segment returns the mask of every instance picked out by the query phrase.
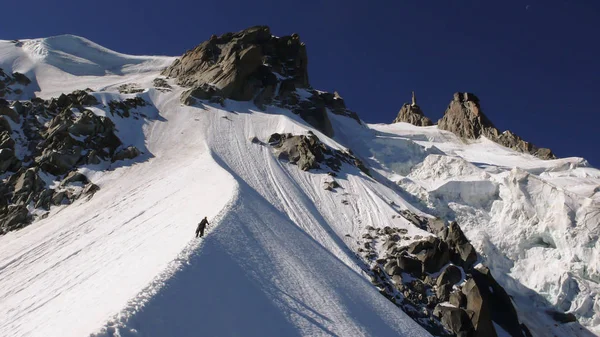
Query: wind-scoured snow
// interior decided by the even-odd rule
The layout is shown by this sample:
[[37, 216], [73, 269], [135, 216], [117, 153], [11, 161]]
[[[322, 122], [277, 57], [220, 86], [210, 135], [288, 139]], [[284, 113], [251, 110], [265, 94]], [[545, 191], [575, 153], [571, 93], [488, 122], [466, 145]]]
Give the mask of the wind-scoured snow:
[[[32, 79], [31, 91], [22, 93], [47, 98], [90, 87], [100, 102], [139, 96], [152, 105], [144, 108], [145, 118], [136, 120], [112, 116], [124, 145], [136, 145], [145, 154], [124, 164], [102, 164], [81, 169], [101, 189], [89, 200], [81, 200], [72, 205], [53, 208], [49, 217], [0, 238], [0, 336], [195, 336], [200, 333], [212, 336], [426, 336], [430, 335], [372, 286], [365, 271], [370, 266], [356, 254], [367, 226], [405, 228], [410, 235], [430, 236], [396, 214], [405, 208], [417, 214], [456, 219], [491, 268], [494, 276], [514, 298], [521, 318], [537, 334], [550, 331], [559, 336], [587, 335], [575, 325], [554, 326], [544, 310], [554, 307], [575, 313], [581, 322], [592, 330], [600, 327], [599, 271], [600, 173], [579, 157], [545, 161], [507, 149], [485, 139], [467, 144], [449, 132], [401, 123], [390, 125], [365, 125], [346, 117], [330, 114], [336, 137], [330, 139], [287, 110], [271, 107], [262, 112], [251, 103], [226, 101], [225, 107], [200, 104], [193, 107], [180, 105], [179, 96], [184, 89], [173, 84], [173, 91], [156, 91], [151, 83], [174, 58], [119, 54], [79, 37], [69, 35], [16, 42], [0, 41], [0, 66], [7, 72], [20, 71]], [[254, 137], [265, 143], [272, 133], [306, 134], [310, 130], [329, 146], [338, 149], [349, 148], [372, 169], [373, 179], [346, 163], [336, 178], [341, 187], [329, 192], [322, 185], [331, 179], [324, 170], [300, 171], [297, 166], [278, 160], [269, 145], [250, 141]], [[210, 223], [205, 238], [194, 238], [195, 225], [206, 215]], [[118, 86], [134, 83], [145, 90], [138, 94], [119, 94]], [[90, 109], [98, 115], [106, 114], [106, 109], [101, 106]]]

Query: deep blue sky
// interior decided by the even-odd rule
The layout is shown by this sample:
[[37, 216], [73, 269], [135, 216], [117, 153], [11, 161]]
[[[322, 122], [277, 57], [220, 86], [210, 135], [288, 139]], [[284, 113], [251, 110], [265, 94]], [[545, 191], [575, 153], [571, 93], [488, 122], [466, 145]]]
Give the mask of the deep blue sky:
[[600, 0], [553, 0], [375, 1], [225, 1], [167, 1], [157, 0], [135, 1], [63, 1], [31, 0], [26, 2], [6, 1], [0, 23], [0, 39], [33, 38], [69, 33], [82, 36], [116, 51], [134, 54], [179, 55], [215, 34], [219, 34], [261, 24], [269, 25], [276, 36], [297, 32], [308, 47], [310, 80], [313, 87], [329, 91], [337, 90], [346, 99], [347, 105], [368, 122], [391, 122], [402, 104], [409, 101], [411, 90], [415, 90], [421, 107], [432, 120], [440, 119], [455, 91], [470, 91], [480, 97], [483, 110], [500, 130], [510, 129], [538, 146], [549, 147], [559, 156], [582, 156], [600, 168]]

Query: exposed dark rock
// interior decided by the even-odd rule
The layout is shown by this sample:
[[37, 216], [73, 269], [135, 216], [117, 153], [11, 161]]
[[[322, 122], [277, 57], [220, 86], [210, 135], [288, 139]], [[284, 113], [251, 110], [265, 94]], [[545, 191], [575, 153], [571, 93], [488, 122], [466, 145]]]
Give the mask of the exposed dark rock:
[[408, 248], [408, 252], [415, 255], [417, 259], [423, 263], [423, 272], [433, 273], [439, 270], [449, 262], [449, 254], [448, 245], [443, 241], [436, 237], [431, 236], [424, 240], [413, 242]]
[[402, 271], [402, 270], [398, 265], [397, 261], [392, 259], [393, 260], [389, 260], [384, 267], [384, 269], [387, 274], [391, 276], [396, 275], [400, 275]]
[[548, 311], [548, 314], [556, 321], [564, 324], [565, 323], [576, 322], [577, 320], [576, 316], [574, 314], [570, 313], [565, 313], [557, 311]]
[[357, 115], [347, 109], [340, 95], [317, 91], [310, 88], [307, 69], [308, 60], [305, 46], [296, 33], [290, 36], [274, 37], [267, 26], [257, 26], [235, 33], [227, 33], [218, 37], [214, 36], [193, 49], [187, 52], [164, 71], [163, 75], [176, 78], [179, 85], [192, 88], [182, 93], [181, 102], [187, 105], [195, 105], [197, 100], [208, 100], [217, 97], [222, 106], [225, 98], [242, 101], [253, 101], [257, 107], [263, 109], [272, 104], [289, 109], [328, 136], [334, 136], [327, 112], [348, 116], [360, 122]]
[[[87, 164], [97, 164], [108, 160], [132, 157], [138, 153], [137, 149], [127, 148], [118, 154], [114, 152], [123, 146], [116, 134], [115, 124], [107, 117], [97, 116], [85, 107], [99, 104], [89, 89], [76, 91], [47, 100], [37, 98], [19, 101], [0, 99], [0, 108], [2, 112], [0, 119], [0, 173], [5, 173], [8, 178], [0, 182], [0, 233], [21, 228], [35, 219], [29, 212], [28, 207], [47, 210], [53, 205], [67, 205], [82, 196], [90, 197], [98, 190], [98, 186], [88, 181], [86, 177], [76, 171], [79, 166]], [[134, 109], [147, 104], [143, 99], [136, 97], [119, 102], [115, 101], [109, 103], [110, 111], [122, 117], [129, 114], [138, 115]], [[8, 119], [19, 121], [22, 132], [13, 139]], [[4, 85], [4, 92], [9, 94], [6, 83], [16, 84], [16, 80], [0, 71], [0, 80]], [[60, 181], [59, 176], [66, 175], [62, 181], [50, 189], [41, 177]], [[17, 158], [15, 149], [24, 152], [18, 154], [22, 161]]]
[[500, 132], [493, 124], [483, 113], [479, 104], [479, 100], [474, 94], [457, 92], [454, 97], [443, 116], [438, 122], [438, 128], [445, 130], [450, 131], [463, 138], [470, 139], [477, 139], [483, 136], [504, 146], [522, 152], [531, 154], [537, 156], [542, 159], [556, 159], [554, 155], [549, 149], [539, 148], [532, 144], [525, 141], [510, 131]]
[[75, 140], [67, 134], [66, 136], [54, 138], [50, 145], [44, 149], [41, 155], [35, 158], [35, 162], [43, 169], [46, 171], [56, 175], [61, 175], [66, 173], [76, 165], [82, 156], [83, 144]]
[[118, 116], [126, 118], [130, 117], [131, 113], [131, 110], [135, 109], [139, 107], [143, 107], [148, 104], [140, 97], [136, 97], [134, 98], [129, 98], [122, 101], [110, 101], [108, 104], [111, 115], [117, 114]]
[[337, 181], [333, 180], [332, 181], [328, 181], [324, 183], [324, 189], [330, 191], [334, 190], [336, 188], [340, 187], [339, 183]]
[[10, 231], [23, 227], [31, 221], [31, 216], [28, 211], [25, 205], [11, 205], [6, 207], [0, 208], [0, 234], [4, 234]]
[[65, 185], [76, 182], [79, 182], [85, 185], [89, 182], [86, 176], [81, 173], [76, 171], [72, 171], [65, 177], [61, 183], [61, 185]]
[[23, 74], [16, 72], [11, 75], [6, 73], [0, 67], [0, 98], [7, 97], [12, 94], [16, 95], [20, 95], [22, 92], [18, 86], [27, 86], [32, 82]]
[[396, 123], [401, 122], [409, 123], [418, 126], [428, 126], [433, 125], [432, 121], [426, 117], [419, 106], [417, 105], [415, 93], [413, 91], [412, 96], [412, 104], [404, 103], [402, 106], [397, 116], [392, 123]]
[[[519, 322], [517, 313], [513, 305], [510, 297], [501, 285], [499, 285], [492, 276], [490, 270], [486, 267], [482, 267], [471, 271], [472, 279], [475, 283], [476, 287], [484, 301], [483, 305], [488, 307], [491, 315], [491, 319], [500, 326], [513, 337], [524, 337], [523, 328]], [[467, 309], [469, 309], [469, 295], [467, 294]], [[464, 290], [468, 288], [466, 283], [463, 289], [463, 293], [468, 293]], [[471, 292], [475, 290], [475, 287], [471, 287]], [[481, 314], [479, 317], [481, 323]], [[482, 316], [487, 316], [487, 312], [486, 314]]]
[[465, 308], [466, 306], [466, 296], [461, 292], [463, 291], [455, 291], [450, 294], [449, 300], [450, 304], [460, 308]]
[[5, 116], [11, 119], [13, 122], [18, 123], [20, 122], [20, 118], [17, 112], [10, 107], [8, 106], [0, 106], [0, 115]]
[[108, 136], [108, 133], [112, 133], [115, 129], [114, 123], [109, 119], [105, 117], [95, 115], [92, 111], [86, 110], [66, 129], [72, 134], [80, 136], [89, 136], [101, 134], [101, 135]]
[[457, 222], [451, 222], [447, 228], [438, 233], [439, 237], [446, 242], [450, 248], [452, 262], [465, 268], [466, 269], [470, 269], [477, 260], [477, 255], [475, 250], [466, 237], [460, 228]]
[[407, 273], [416, 277], [421, 277], [422, 271], [422, 262], [417, 259], [412, 257], [405, 254], [402, 254], [397, 257], [397, 264], [401, 269]]
[[127, 83], [122, 85], [121, 85], [116, 89], [122, 94], [131, 94], [140, 93], [144, 91], [144, 89], [140, 88], [138, 83]]
[[462, 274], [461, 270], [457, 267], [453, 265], [448, 265], [444, 270], [438, 277], [436, 283], [438, 287], [447, 284], [451, 285], [451, 286], [459, 282], [462, 278]]
[[29, 85], [31, 82], [31, 80], [26, 76], [25, 75], [18, 72], [14, 72], [13, 75], [14, 80], [18, 83], [25, 86]]
[[[473, 327], [468, 313], [463, 309], [444, 306], [440, 306], [436, 307], [436, 313], [441, 319], [443, 326], [454, 333], [458, 337], [473, 337]], [[486, 335], [480, 335], [482, 337]], [[491, 337], [494, 335], [488, 335]]]
[[168, 82], [163, 78], [155, 78], [153, 81], [153, 86], [159, 90], [164, 92], [166, 91], [170, 91], [172, 90], [172, 86], [168, 84]]
[[21, 165], [21, 163], [15, 155], [14, 150], [10, 148], [0, 148], [0, 174], [10, 171], [14, 172], [18, 170]]
[[134, 146], [130, 146], [118, 152], [113, 156], [112, 161], [115, 162], [120, 160], [131, 159], [132, 159], [140, 155], [142, 153]]
[[453, 288], [451, 284], [445, 283], [447, 284], [438, 285], [436, 291], [436, 295], [439, 300], [443, 302], [448, 301]]
[[[510, 298], [506, 292], [493, 278], [487, 268], [479, 264], [476, 270], [473, 265], [477, 258], [477, 254], [456, 222], [447, 225], [439, 219], [424, 218], [405, 210], [401, 215], [419, 227], [438, 235], [420, 239], [407, 246], [397, 246], [395, 241], [391, 239], [399, 230], [388, 226], [383, 228], [373, 229], [369, 232], [378, 234], [372, 240], [381, 240], [381, 236], [387, 237], [387, 242], [383, 244], [385, 258], [372, 257], [378, 265], [371, 269], [373, 283], [379, 290], [383, 294], [434, 335], [445, 336], [469, 336], [473, 337], [496, 336], [495, 322], [514, 337], [525, 337], [527, 329], [519, 320]], [[438, 272], [439, 276], [434, 281], [433, 274]], [[453, 306], [439, 304], [448, 301]], [[402, 300], [397, 300], [400, 293]], [[451, 260], [454, 264], [447, 265]], [[464, 268], [464, 273], [458, 265]]]
[[227, 33], [204, 42], [192, 50], [187, 52], [162, 73], [167, 76], [177, 78], [177, 83], [183, 86], [193, 87], [211, 83], [224, 93], [224, 97], [236, 100], [251, 100], [259, 89], [266, 86], [270, 74], [276, 73], [283, 77], [292, 80], [296, 87], [306, 88], [310, 85], [308, 81], [306, 47], [296, 34], [279, 38], [271, 35], [269, 27], [264, 26], [257, 26], [235, 33]]
[[181, 102], [186, 105], [192, 105], [196, 104], [196, 100], [199, 99], [204, 100], [208, 100], [214, 97], [223, 97], [223, 93], [216, 87], [210, 84], [204, 83], [185, 91], [181, 96]]
[[[36, 199], [39, 192], [44, 188], [45, 184], [39, 176], [39, 170], [36, 168], [31, 168], [27, 169], [22, 169], [14, 176], [9, 181], [9, 183], [14, 180], [13, 202], [18, 205], [27, 205]], [[18, 175], [16, 179], [13, 178]]]
[[88, 183], [82, 192], [83, 195], [92, 196], [98, 191], [100, 190], [100, 187], [92, 183]]
[[45, 210], [49, 210], [51, 203], [52, 205], [52, 200], [54, 193], [55, 189], [45, 189], [39, 194], [37, 202], [35, 204], [35, 208], [40, 208]]
[[467, 302], [466, 309], [472, 312], [471, 321], [476, 332], [477, 332], [477, 336], [486, 336], [493, 337], [497, 336], [495, 329], [492, 322], [491, 309], [487, 300], [488, 298], [486, 289], [481, 288], [474, 279], [468, 279], [462, 289], [463, 294], [466, 296]]
[[12, 131], [12, 129], [8, 121], [4, 116], [0, 116], [0, 132], [5, 131], [9, 132], [10, 134]]
[[280, 159], [288, 160], [290, 163], [298, 165], [303, 170], [318, 169], [322, 163], [335, 171], [339, 171], [343, 162], [355, 166], [365, 173], [369, 175], [369, 171], [364, 166], [360, 160], [355, 157], [349, 152], [343, 152], [329, 147], [320, 141], [318, 137], [311, 132], [306, 135], [302, 135], [280, 134], [276, 133], [271, 135], [268, 141], [269, 145], [274, 147]]
[[9, 132], [5, 130], [0, 132], [0, 149], [9, 149], [14, 150], [15, 141], [14, 143], [14, 141], [11, 137]]

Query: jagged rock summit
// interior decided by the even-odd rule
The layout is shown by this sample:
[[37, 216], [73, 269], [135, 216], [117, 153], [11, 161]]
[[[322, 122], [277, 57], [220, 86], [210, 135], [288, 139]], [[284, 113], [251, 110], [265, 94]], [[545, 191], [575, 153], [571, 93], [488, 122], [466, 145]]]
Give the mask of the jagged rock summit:
[[257, 90], [271, 88], [279, 81], [274, 73], [284, 77], [285, 81], [298, 88], [306, 88], [310, 85], [308, 80], [306, 47], [297, 34], [280, 38], [272, 36], [268, 26], [257, 26], [235, 33], [227, 33], [218, 37], [214, 35], [209, 39], [185, 54], [164, 71], [164, 75], [177, 78], [178, 85], [192, 87], [199, 87], [205, 85], [209, 85], [220, 91], [221, 96], [237, 100], [252, 100]]
[[539, 148], [532, 144], [524, 140], [510, 131], [500, 132], [484, 114], [481, 109], [478, 98], [474, 94], [465, 92], [457, 92], [450, 103], [443, 116], [438, 122], [438, 128], [444, 130], [450, 131], [463, 138], [472, 139], [477, 139], [483, 136], [508, 148], [525, 153], [529, 153], [542, 159], [554, 159], [556, 158], [550, 149], [544, 148]]
[[424, 114], [421, 109], [417, 104], [416, 96], [413, 90], [412, 95], [412, 100], [411, 104], [405, 103], [402, 106], [397, 116], [392, 123], [404, 122], [412, 124], [418, 126], [429, 126], [433, 125], [432, 121], [427, 117]]
[[289, 109], [300, 116], [312, 125], [327, 135], [332, 136], [333, 132], [326, 110], [336, 114], [349, 116], [360, 122], [356, 114], [346, 109], [345, 103], [340, 95], [315, 90], [310, 87], [307, 69], [308, 59], [305, 45], [297, 34], [280, 37], [273, 36], [268, 26], [256, 26], [234, 33], [226, 33], [218, 37], [214, 35], [208, 40], [187, 52], [164, 71], [163, 75], [177, 79], [177, 84], [191, 88], [182, 94], [181, 100], [183, 104], [192, 105], [198, 100], [207, 100], [224, 104], [224, 99], [231, 99], [241, 101], [253, 101], [262, 110], [268, 105], [274, 105]]

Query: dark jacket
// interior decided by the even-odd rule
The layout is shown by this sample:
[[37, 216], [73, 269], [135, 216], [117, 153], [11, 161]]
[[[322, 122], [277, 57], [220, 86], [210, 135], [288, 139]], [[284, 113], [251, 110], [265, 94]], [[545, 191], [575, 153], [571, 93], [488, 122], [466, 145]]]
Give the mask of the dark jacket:
[[208, 222], [206, 218], [205, 218], [198, 224], [198, 228], [197, 231], [204, 230], [205, 228], [208, 224]]

